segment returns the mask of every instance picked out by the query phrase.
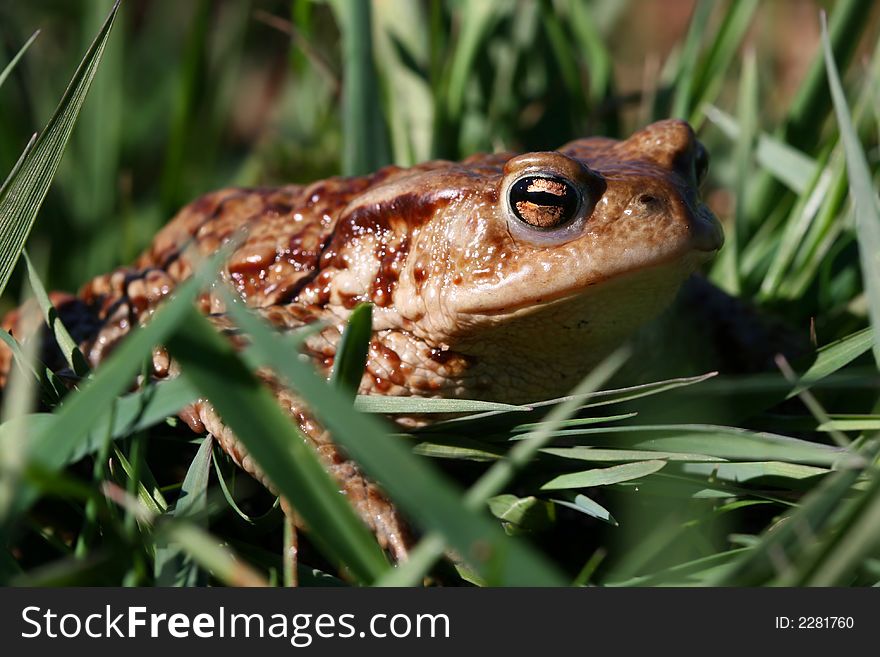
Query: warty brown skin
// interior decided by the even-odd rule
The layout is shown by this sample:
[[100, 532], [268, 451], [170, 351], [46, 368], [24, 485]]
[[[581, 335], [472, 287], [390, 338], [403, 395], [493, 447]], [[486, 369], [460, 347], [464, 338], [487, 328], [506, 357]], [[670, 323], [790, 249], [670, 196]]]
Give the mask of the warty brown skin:
[[[596, 138], [580, 139], [552, 152], [478, 155], [461, 162], [434, 161], [406, 169], [389, 166], [371, 175], [269, 189], [224, 189], [202, 197], [180, 211], [134, 264], [88, 282], [76, 297], [56, 297], [91, 365], [98, 366], [135, 324], [142, 324], [201, 260], [246, 228], [246, 239], [229, 258], [223, 274], [242, 299], [280, 330], [292, 330], [321, 319], [328, 327], [307, 341], [306, 350], [322, 373], [330, 374], [339, 336], [352, 309], [360, 302], [374, 303], [374, 330], [361, 394], [436, 396], [522, 402], [564, 395], [591, 367], [667, 305], [690, 272], [722, 246], [720, 226], [698, 197], [702, 148], [685, 122], [665, 121], [648, 126], [625, 141]], [[391, 503], [332, 442], [296, 397], [263, 372], [283, 407], [296, 419], [365, 521], [395, 558], [404, 558], [408, 540], [405, 527]], [[195, 431], [210, 430], [241, 467], [271, 485], [209, 404], [202, 401], [180, 414]], [[198, 302], [219, 328], [227, 326], [222, 299], [206, 292]], [[154, 355], [154, 376], [159, 379], [175, 375], [175, 366], [160, 348]], [[12, 313], [3, 324], [21, 339], [28, 334], [22, 313]], [[9, 369], [11, 354], [0, 346], [0, 385]], [[519, 182], [526, 195], [521, 199], [510, 191]]]

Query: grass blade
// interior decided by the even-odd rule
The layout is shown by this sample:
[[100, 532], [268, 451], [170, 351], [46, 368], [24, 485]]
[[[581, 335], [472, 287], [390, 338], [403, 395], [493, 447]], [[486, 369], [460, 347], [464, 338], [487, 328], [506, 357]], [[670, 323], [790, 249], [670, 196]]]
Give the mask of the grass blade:
[[35, 296], [40, 306], [47, 324], [70, 367], [77, 376], [83, 377], [88, 375], [89, 367], [77, 344], [73, 339], [62, 322], [43, 285], [26, 251], [22, 254], [26, 263], [29, 281]]
[[[213, 437], [208, 435], [203, 441], [186, 474], [172, 515], [176, 520], [185, 519], [202, 525], [206, 524], [205, 512], [207, 508], [207, 491], [212, 458]], [[154, 566], [158, 586], [199, 586], [199, 569], [194, 562], [186, 557], [179, 546], [167, 545], [157, 547]]]
[[824, 346], [817, 352], [816, 359], [799, 379], [798, 386], [788, 394], [786, 398], [794, 397], [806, 388], [840, 370], [866, 352], [875, 346], [874, 329], [868, 328], [852, 334], [846, 337]]
[[[868, 301], [868, 313], [875, 332], [880, 330], [880, 206], [866, 158], [855, 131], [835, 63], [824, 14], [822, 20], [822, 42], [828, 79], [841, 137], [846, 156], [850, 193], [854, 205], [862, 273]], [[876, 340], [873, 346], [875, 360], [880, 368], [880, 344]]]
[[609, 485], [639, 479], [654, 473], [666, 466], [666, 461], [658, 460], [650, 460], [608, 467], [560, 475], [541, 485], [540, 490], [552, 490], [586, 488]]
[[12, 178], [5, 183], [0, 198], [0, 295], [4, 290], [58, 167], [82, 105], [98, 67], [119, 6], [117, 1], [102, 28], [77, 69], [55, 112]]
[[[762, 132], [758, 137], [755, 155], [758, 163], [796, 193], [801, 193], [808, 189], [810, 181], [814, 178], [818, 164], [814, 159], [771, 135]], [[740, 125], [734, 117], [713, 105], [704, 107], [705, 116], [713, 123], [732, 141], [737, 142], [740, 138]]]
[[17, 53], [0, 73], [0, 87], [2, 87], [8, 77], [14, 69], [22, 57], [39, 35], [40, 31], [37, 29], [25, 43]]
[[331, 383], [349, 394], [354, 398], [357, 393], [366, 365], [372, 331], [372, 306], [368, 304], [362, 304], [353, 310], [341, 337], [337, 351], [331, 378]]
[[344, 72], [343, 85], [343, 127], [344, 137], [343, 172], [347, 175], [360, 175], [369, 173], [389, 163], [390, 155], [376, 71], [374, 62], [372, 42], [372, 10], [369, 0], [334, 0], [331, 4], [342, 32]]

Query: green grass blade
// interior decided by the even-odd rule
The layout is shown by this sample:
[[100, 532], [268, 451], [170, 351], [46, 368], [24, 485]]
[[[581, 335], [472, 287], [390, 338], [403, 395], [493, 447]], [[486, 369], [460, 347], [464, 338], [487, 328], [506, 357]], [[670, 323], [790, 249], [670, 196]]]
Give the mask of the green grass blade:
[[423, 3], [414, 3], [409, 0], [392, 0], [387, 2], [371, 3], [375, 22], [375, 50], [378, 73], [384, 84], [387, 113], [387, 123], [393, 149], [393, 162], [399, 166], [409, 166], [430, 159], [431, 139], [434, 120], [434, 104], [429, 81], [427, 77], [429, 65], [429, 38], [428, 11]]
[[[118, 398], [107, 412], [95, 412], [88, 435], [77, 441], [66, 456], [63, 465], [72, 463], [97, 450], [107, 435], [114, 440], [148, 428], [179, 412], [183, 408], [196, 400], [197, 394], [189, 382], [181, 378], [176, 378], [169, 381], [151, 385], [141, 390]], [[0, 426], [0, 435], [20, 435], [25, 429], [39, 434], [56, 421], [51, 413], [38, 413], [10, 420]]]
[[183, 60], [179, 66], [179, 91], [175, 96], [175, 103], [171, 111], [171, 127], [162, 167], [161, 192], [163, 210], [170, 213], [183, 202], [186, 158], [187, 147], [191, 142], [191, 131], [194, 123], [200, 119], [197, 115], [198, 93], [201, 83], [207, 76], [205, 52], [209, 27], [211, 4], [206, 0], [200, 0], [189, 23], [186, 45], [183, 55]]
[[[831, 107], [831, 102], [822, 52], [817, 52], [803, 81], [799, 87], [797, 94], [791, 103], [784, 122], [777, 135], [781, 141], [804, 152], [812, 152], [822, 134], [822, 125]], [[841, 0], [835, 4], [831, 15], [830, 38], [836, 61], [845, 67], [850, 62], [859, 42], [859, 37], [868, 23], [873, 3], [862, 0]], [[781, 202], [780, 193], [782, 189], [770, 175], [758, 175], [749, 201], [748, 214], [751, 222], [758, 224], [764, 221]]]
[[480, 47], [497, 22], [512, 6], [506, 7], [502, 4], [487, 2], [469, 2], [462, 5], [461, 20], [461, 32], [452, 55], [446, 99], [446, 111], [453, 122], [459, 121], [463, 110], [467, 85], [471, 78], [475, 61], [480, 51]]
[[565, 474], [557, 476], [540, 486], [540, 490], [553, 490], [585, 488], [603, 486], [639, 479], [659, 471], [666, 466], [666, 461], [658, 460], [651, 460], [624, 464], [603, 468]]
[[813, 563], [808, 562], [806, 568], [801, 568], [796, 585], [819, 586], [844, 586], [852, 583], [852, 573], [863, 563], [865, 558], [875, 553], [880, 538], [877, 529], [880, 524], [880, 477], [875, 469], [870, 487], [863, 493], [859, 499], [851, 503], [851, 509], [842, 523], [840, 530], [824, 544], [822, 549]]
[[343, 172], [347, 175], [361, 175], [369, 173], [390, 162], [390, 154], [373, 54], [372, 37], [372, 10], [369, 0], [333, 0], [331, 4], [342, 32], [344, 73], [343, 82], [343, 127], [344, 137]]
[[875, 346], [874, 329], [868, 328], [852, 334], [825, 346], [818, 351], [815, 360], [799, 379], [798, 386], [788, 394], [786, 398], [790, 398], [795, 396], [805, 389], [840, 370], [871, 349]]
[[0, 198], [0, 295], [3, 292], [55, 174], [84, 100], [98, 67], [119, 6], [117, 1], [99, 33], [80, 64], [52, 117], [15, 173], [14, 178], [5, 183]]
[[553, 505], [546, 501], [532, 496], [520, 497], [510, 494], [503, 494], [491, 498], [486, 502], [490, 511], [495, 517], [504, 522], [505, 528], [509, 533], [525, 533], [544, 530], [553, 525], [555, 515]]
[[674, 86], [675, 92], [670, 115], [687, 120], [690, 114], [695, 91], [694, 86], [695, 82], [700, 45], [708, 30], [708, 25], [715, 3], [708, 0], [700, 0], [694, 9], [682, 49], [681, 55], [677, 62], [678, 68], [674, 77]]
[[[209, 434], [202, 442], [186, 473], [179, 496], [174, 508], [173, 517], [179, 520], [184, 519], [202, 526], [208, 524], [204, 516], [207, 509], [207, 494], [209, 475], [211, 469], [213, 440]], [[168, 545], [157, 547], [154, 565], [157, 583], [161, 586], [185, 586], [189, 587], [199, 585], [200, 571], [196, 564], [186, 557], [179, 546]]]
[[[814, 159], [767, 133], [761, 133], [757, 138], [755, 156], [759, 164], [766, 169], [793, 191], [799, 194], [807, 190], [816, 173], [818, 163]], [[741, 130], [738, 122], [733, 116], [712, 105], [704, 107], [705, 116], [720, 129], [731, 141], [736, 142], [740, 139]]]
[[362, 412], [386, 414], [431, 414], [468, 413], [497, 411], [524, 412], [532, 409], [531, 407], [476, 400], [406, 397], [392, 397], [377, 395], [361, 395], [355, 398], [355, 408]]
[[739, 1], [728, 4], [718, 29], [712, 36], [708, 53], [702, 58], [693, 74], [694, 80], [691, 85], [692, 89], [692, 97], [689, 104], [691, 111], [688, 119], [695, 128], [699, 128], [702, 118], [702, 110], [706, 103], [711, 102], [720, 89], [724, 75], [738, 54], [744, 37], [751, 23], [758, 4], [757, 0], [739, 0]]
[[268, 585], [264, 578], [249, 566], [238, 559], [228, 549], [221, 545], [219, 539], [191, 523], [170, 522], [162, 526], [158, 534], [158, 540], [176, 543], [202, 568], [210, 572], [221, 581], [231, 586], [263, 587]]
[[597, 9], [578, 0], [570, 0], [567, 7], [571, 17], [571, 30], [579, 46], [583, 49], [588, 66], [589, 76], [589, 98], [594, 108], [611, 95], [614, 87], [613, 72], [613, 59], [601, 36], [593, 14]]
[[[822, 28], [822, 42], [828, 79], [841, 137], [846, 156], [850, 195], [854, 205], [861, 265], [865, 289], [868, 299], [868, 313], [875, 332], [880, 331], [880, 206], [865, 155], [852, 122], [846, 100], [835, 63], [826, 23], [823, 15]], [[876, 340], [873, 346], [875, 360], [880, 368], [880, 344]]]
[[[585, 495], [579, 493], [570, 495], [570, 499], [566, 499], [552, 498], [551, 501], [555, 503], [580, 512], [591, 517], [596, 518], [613, 526], [618, 526], [618, 522], [606, 508]], [[561, 495], [565, 495], [564, 491]]]
[[341, 337], [337, 351], [331, 378], [331, 383], [351, 395], [353, 400], [357, 392], [366, 366], [372, 331], [372, 304], [362, 304], [353, 310]]
[[23, 254], [27, 269], [29, 282], [42, 311], [47, 325], [54, 336], [68, 364], [76, 375], [80, 377], [88, 376], [89, 367], [84, 356], [62, 322], [43, 285], [26, 251]]
[[591, 446], [621, 447], [644, 450], [657, 450], [665, 452], [692, 453], [739, 461], [767, 461], [772, 460], [823, 466], [829, 466], [844, 462], [859, 463], [860, 459], [853, 454], [839, 448], [766, 432], [755, 432], [735, 427], [692, 424], [659, 424], [604, 427], [554, 431], [553, 435], [568, 442], [587, 440]]
[[746, 201], [750, 188], [749, 184], [752, 174], [752, 164], [757, 128], [757, 106], [758, 102], [757, 69], [755, 53], [750, 50], [745, 55], [740, 79], [738, 99], [738, 120], [740, 132], [735, 149], [736, 178], [734, 223], [733, 230], [728, 232], [724, 247], [712, 271], [712, 279], [724, 290], [735, 296], [739, 295], [742, 287], [740, 266], [741, 252], [748, 240], [748, 225], [745, 211]]
[[2, 87], [8, 77], [15, 68], [19, 61], [40, 34], [40, 30], [36, 30], [17, 53], [4, 68], [0, 74], [0, 87]]
[[605, 449], [590, 447], [569, 447], [559, 448], [549, 447], [541, 449], [541, 452], [562, 458], [580, 461], [597, 462], [615, 461], [619, 462], [655, 460], [697, 462], [719, 462], [724, 460], [719, 457], [695, 453], [669, 452], [647, 450]]

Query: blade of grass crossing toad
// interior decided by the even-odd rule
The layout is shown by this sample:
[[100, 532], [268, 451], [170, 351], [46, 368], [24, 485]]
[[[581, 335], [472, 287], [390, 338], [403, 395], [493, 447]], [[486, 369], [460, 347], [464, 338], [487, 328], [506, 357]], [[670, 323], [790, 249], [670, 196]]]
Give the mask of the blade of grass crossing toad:
[[357, 393], [366, 365], [372, 330], [372, 304], [361, 304], [353, 310], [341, 337], [335, 359], [331, 379], [332, 384], [350, 395], [353, 400]]
[[[388, 566], [383, 554], [373, 538], [339, 491], [338, 485], [325, 470], [313, 450], [270, 393], [247, 368], [230, 344], [219, 335], [202, 315], [190, 307], [187, 319], [167, 341], [168, 349], [181, 365], [183, 375], [210, 400], [226, 424], [246, 447], [250, 455], [285, 497], [296, 504], [296, 511], [310, 528], [313, 538], [328, 556], [347, 566], [359, 581], [370, 582], [377, 578]], [[292, 361], [297, 359], [294, 354], [286, 353], [282, 358]]]
[[412, 517], [419, 519], [424, 528], [438, 530], [444, 537], [444, 541], [459, 552], [491, 585], [556, 585], [565, 581], [556, 569], [523, 544], [507, 537], [496, 523], [464, 506], [454, 485], [427, 463], [411, 454], [405, 446], [389, 437], [379, 419], [355, 411], [346, 397], [319, 377], [308, 363], [281, 354], [279, 338], [271, 329], [239, 304], [230, 304], [229, 313], [235, 321], [252, 339], [254, 348], [261, 349], [264, 362], [271, 363], [278, 373], [287, 380], [334, 437], [369, 474], [377, 479], [395, 502]]
[[25, 43], [15, 56], [10, 61], [0, 74], [0, 87], [2, 87], [8, 77], [24, 54], [36, 39], [41, 31], [37, 30], [31, 36]]
[[53, 305], [27, 252], [23, 251], [23, 255], [27, 268], [29, 282], [36, 298], [43, 312], [44, 318], [67, 362], [76, 375], [80, 377], [86, 376], [89, 371], [89, 367], [84, 356], [59, 317], [57, 309]]
[[116, 2], [101, 30], [80, 64], [52, 117], [15, 173], [14, 177], [5, 184], [0, 197], [0, 295], [3, 292], [55, 174], [84, 100], [98, 66], [119, 6]]
[[[868, 301], [868, 313], [875, 332], [880, 330], [880, 207], [864, 151], [853, 126], [846, 100], [834, 60], [826, 22], [823, 14], [822, 23], [822, 38], [827, 74], [840, 133], [846, 156], [850, 193], [854, 207], [862, 273]], [[875, 360], [880, 368], [880, 345], [875, 341], [873, 348]]]

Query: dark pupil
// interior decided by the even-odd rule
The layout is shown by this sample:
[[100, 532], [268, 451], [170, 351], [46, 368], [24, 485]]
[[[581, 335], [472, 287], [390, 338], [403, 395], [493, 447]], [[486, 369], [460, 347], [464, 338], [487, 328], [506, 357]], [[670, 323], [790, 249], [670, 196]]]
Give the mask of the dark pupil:
[[548, 229], [562, 225], [572, 218], [577, 210], [578, 198], [574, 187], [564, 179], [546, 176], [534, 176], [520, 179], [510, 188], [509, 199], [511, 208], [520, 220], [534, 227]]

